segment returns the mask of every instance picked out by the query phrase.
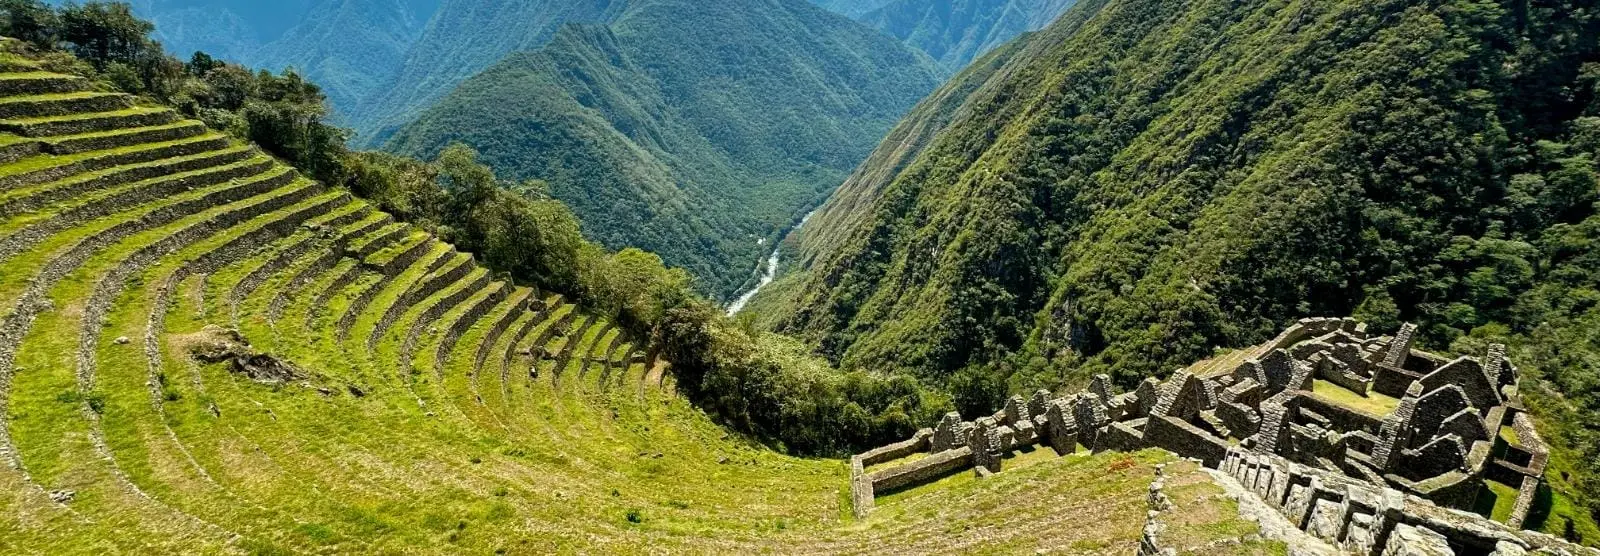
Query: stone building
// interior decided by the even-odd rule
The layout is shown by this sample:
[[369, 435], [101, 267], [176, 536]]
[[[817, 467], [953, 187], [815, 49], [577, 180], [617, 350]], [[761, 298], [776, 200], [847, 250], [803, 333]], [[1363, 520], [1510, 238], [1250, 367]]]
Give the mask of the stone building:
[[[1451, 545], [1492, 547], [1503, 538], [1464, 538], [1462, 531], [1517, 530], [1526, 518], [1541, 484], [1547, 452], [1517, 394], [1518, 373], [1497, 344], [1481, 355], [1450, 359], [1413, 348], [1414, 326], [1407, 324], [1394, 336], [1369, 337], [1365, 326], [1350, 319], [1304, 319], [1267, 344], [1255, 347], [1237, 366], [1178, 371], [1165, 381], [1148, 378], [1131, 392], [1114, 394], [1108, 377], [1098, 375], [1083, 392], [1057, 397], [1045, 392], [1011, 398], [997, 414], [966, 422], [955, 412], [908, 440], [858, 455], [853, 459], [855, 499], [858, 516], [870, 510], [874, 493], [919, 484], [962, 469], [975, 468], [980, 475], [1002, 472], [1006, 454], [1038, 443], [1064, 455], [1080, 449], [1132, 451], [1156, 446], [1220, 469], [1249, 455], [1304, 471], [1299, 476], [1335, 477], [1366, 492], [1446, 509], [1469, 509], [1487, 491], [1486, 480], [1504, 484], [1518, 491], [1513, 513], [1504, 525], [1452, 528], [1403, 523], [1450, 537]], [[865, 475], [862, 469], [920, 452], [930, 456]], [[1521, 531], [1515, 544], [1536, 547], [1555, 540]], [[1373, 537], [1359, 546], [1380, 546], [1395, 524], [1386, 530], [1361, 533]]]

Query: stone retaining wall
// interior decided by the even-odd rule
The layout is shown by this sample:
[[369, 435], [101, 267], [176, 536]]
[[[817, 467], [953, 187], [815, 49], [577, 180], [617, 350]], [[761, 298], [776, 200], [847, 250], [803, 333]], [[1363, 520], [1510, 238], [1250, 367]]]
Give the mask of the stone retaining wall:
[[126, 131], [107, 135], [71, 136], [58, 140], [43, 140], [47, 151], [53, 154], [60, 155], [74, 154], [92, 151], [122, 148], [143, 144], [169, 142], [199, 135], [208, 131], [200, 121], [191, 121], [186, 125], [177, 125], [150, 129], [126, 128]]
[[477, 268], [475, 263], [470, 257], [461, 258], [452, 250], [442, 257], [446, 262], [460, 260], [446, 272], [433, 272], [425, 275], [423, 279], [409, 287], [397, 300], [386, 308], [385, 312], [367, 338], [366, 345], [369, 350], [373, 349], [381, 338], [403, 314], [415, 305], [461, 279]]
[[71, 163], [47, 167], [0, 177], [0, 189], [12, 189], [32, 186], [63, 179], [80, 174], [163, 159], [187, 156], [227, 148], [231, 143], [226, 137], [218, 136], [210, 138], [124, 152], [109, 153], [85, 158]]
[[489, 294], [470, 307], [445, 328], [444, 335], [435, 350], [435, 371], [442, 373], [446, 359], [461, 337], [470, 328], [475, 325], [496, 306], [506, 299], [511, 292], [511, 286], [503, 282], [494, 282], [488, 287], [495, 288]]
[[[260, 165], [251, 165], [155, 181], [144, 186], [121, 191], [65, 210], [51, 218], [34, 223], [0, 240], [0, 259], [8, 258], [31, 248], [52, 235], [84, 224], [94, 219], [125, 211], [129, 208], [158, 202], [186, 191], [215, 186], [240, 178], [259, 177], [248, 182], [230, 184], [209, 195], [223, 195], [232, 200], [239, 200], [264, 193], [292, 182], [299, 175], [293, 169], [285, 169], [268, 177], [260, 177], [272, 168], [269, 160]], [[201, 202], [212, 203], [215, 199], [205, 199]]]
[[1237, 479], [1302, 530], [1345, 551], [1357, 554], [1444, 554], [1467, 553], [1508, 555], [1540, 550], [1553, 554], [1600, 554], [1597, 550], [1580, 547], [1541, 533], [1520, 530], [1465, 512], [1443, 508], [1423, 499], [1319, 469], [1304, 466], [1273, 455], [1259, 454], [1233, 447], [1226, 456], [1219, 470]]

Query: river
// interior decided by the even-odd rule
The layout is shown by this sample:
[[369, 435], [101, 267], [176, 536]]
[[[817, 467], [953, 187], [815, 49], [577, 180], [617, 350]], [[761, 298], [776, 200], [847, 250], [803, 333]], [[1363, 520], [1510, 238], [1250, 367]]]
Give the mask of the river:
[[[762, 274], [756, 285], [741, 295], [727, 307], [727, 315], [732, 316], [741, 311], [752, 298], [775, 279], [780, 260], [780, 252], [783, 241], [781, 237], [774, 245], [772, 252], [765, 261], [765, 268], [760, 270]], [[799, 231], [816, 211], [812, 211], [804, 216], [784, 237]]]

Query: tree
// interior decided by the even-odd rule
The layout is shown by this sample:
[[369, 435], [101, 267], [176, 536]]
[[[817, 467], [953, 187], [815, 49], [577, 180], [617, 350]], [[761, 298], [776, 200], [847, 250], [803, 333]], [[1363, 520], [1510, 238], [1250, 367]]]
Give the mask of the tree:
[[160, 50], [147, 37], [154, 29], [154, 25], [133, 16], [129, 4], [117, 2], [113, 3], [90, 2], [82, 5], [69, 4], [60, 10], [60, 39], [72, 44], [75, 53], [100, 68], [111, 62], [120, 62], [137, 66], [141, 57], [153, 50]]
[[55, 11], [38, 0], [0, 0], [0, 35], [11, 37], [31, 43], [40, 48], [53, 48], [61, 22]]

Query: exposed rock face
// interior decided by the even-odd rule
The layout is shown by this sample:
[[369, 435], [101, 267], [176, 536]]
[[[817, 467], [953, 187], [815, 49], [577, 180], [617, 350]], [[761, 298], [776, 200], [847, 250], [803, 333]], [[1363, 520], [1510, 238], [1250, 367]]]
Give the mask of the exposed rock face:
[[226, 329], [213, 325], [208, 325], [189, 344], [189, 352], [195, 359], [207, 363], [229, 363], [233, 372], [263, 383], [285, 383], [307, 378], [307, 373], [290, 363], [269, 354], [256, 351], [236, 330]]

